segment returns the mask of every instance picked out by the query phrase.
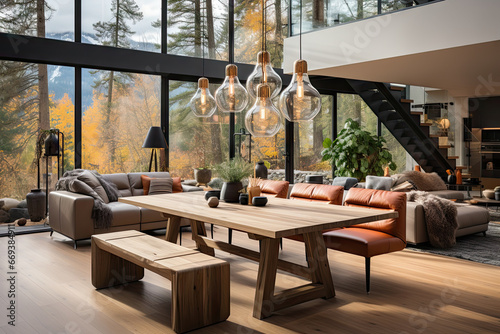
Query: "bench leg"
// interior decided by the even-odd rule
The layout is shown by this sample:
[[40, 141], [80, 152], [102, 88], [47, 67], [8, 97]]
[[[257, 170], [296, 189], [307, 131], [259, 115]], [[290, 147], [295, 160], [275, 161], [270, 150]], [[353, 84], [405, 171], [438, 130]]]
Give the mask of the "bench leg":
[[181, 333], [199, 328], [223, 321], [227, 319], [230, 313], [230, 289], [229, 266], [228, 262], [223, 264], [211, 266], [201, 269], [181, 271], [173, 274], [172, 281], [172, 327], [175, 332]]
[[92, 283], [96, 289], [105, 288], [136, 281], [142, 279], [144, 275], [144, 268], [141, 267], [99, 248], [95, 241], [92, 240], [92, 278]]

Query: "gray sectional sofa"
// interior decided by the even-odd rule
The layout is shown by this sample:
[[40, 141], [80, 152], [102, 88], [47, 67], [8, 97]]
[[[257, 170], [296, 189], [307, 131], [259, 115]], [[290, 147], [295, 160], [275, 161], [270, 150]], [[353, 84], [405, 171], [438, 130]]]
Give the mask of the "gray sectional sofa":
[[[78, 240], [88, 239], [94, 234], [119, 231], [132, 229], [142, 231], [157, 229], [166, 227], [167, 221], [159, 212], [119, 202], [111, 202], [107, 204], [110, 208], [113, 214], [113, 218], [108, 229], [98, 229], [94, 227], [94, 222], [92, 218], [92, 211], [94, 204], [94, 199], [89, 196], [77, 193], [66, 191], [52, 191], [49, 195], [49, 223], [52, 230], [68, 237], [74, 241], [74, 247], [76, 248]], [[134, 196], [138, 196], [143, 195], [143, 191], [141, 175], [160, 178], [170, 177], [169, 172], [147, 172], [143, 173], [130, 173], [102, 174], [103, 178], [107, 181], [116, 184], [121, 197]], [[187, 185], [182, 185], [183, 191], [201, 191], [201, 188]]]

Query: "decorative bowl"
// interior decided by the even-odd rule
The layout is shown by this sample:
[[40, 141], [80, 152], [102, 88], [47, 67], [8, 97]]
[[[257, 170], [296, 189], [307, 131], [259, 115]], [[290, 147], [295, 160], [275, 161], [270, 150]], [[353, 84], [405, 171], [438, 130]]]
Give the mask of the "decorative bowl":
[[266, 196], [256, 196], [252, 198], [252, 205], [257, 206], [265, 206], [267, 204], [268, 200]]
[[494, 190], [490, 189], [487, 189], [483, 191], [484, 198], [485, 197], [489, 199], [494, 199], [495, 195], [495, 194]]
[[205, 199], [208, 201], [209, 198], [212, 197], [218, 197], [216, 198], [220, 200], [220, 196], [221, 190], [208, 190], [205, 194]]

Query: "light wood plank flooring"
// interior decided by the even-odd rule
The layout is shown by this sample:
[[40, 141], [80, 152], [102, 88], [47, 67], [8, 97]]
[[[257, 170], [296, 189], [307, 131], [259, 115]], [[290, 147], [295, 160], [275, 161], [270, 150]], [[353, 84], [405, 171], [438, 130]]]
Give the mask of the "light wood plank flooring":
[[[500, 268], [468, 261], [405, 250], [394, 254], [383, 255], [372, 259], [372, 284], [370, 296], [365, 293], [364, 258], [329, 250], [329, 259], [335, 285], [337, 296], [327, 300], [315, 300], [280, 311], [273, 316], [262, 321], [252, 317], [252, 311], [257, 267], [256, 263], [217, 250], [216, 256], [231, 263], [231, 314], [227, 321], [192, 333], [450, 333], [500, 333]], [[5, 315], [9, 300], [7, 296], [7, 238], [0, 238], [0, 277], [1, 281], [0, 306], [2, 310], [0, 333], [171, 333], [170, 281], [147, 270], [143, 281], [124, 286], [96, 291], [90, 282], [90, 242], [81, 242], [77, 250], [73, 250], [71, 241], [59, 234], [38, 233], [16, 236], [17, 264], [16, 327], [9, 326]], [[284, 248], [280, 256], [284, 259], [305, 264], [303, 243], [284, 239]], [[302, 279], [285, 273], [279, 273], [276, 286], [278, 290], [305, 283]], [[258, 242], [248, 239], [244, 234], [234, 232], [233, 243], [258, 250]], [[183, 233], [183, 246], [194, 246], [189, 233]], [[216, 229], [216, 239], [227, 240], [226, 229]]]

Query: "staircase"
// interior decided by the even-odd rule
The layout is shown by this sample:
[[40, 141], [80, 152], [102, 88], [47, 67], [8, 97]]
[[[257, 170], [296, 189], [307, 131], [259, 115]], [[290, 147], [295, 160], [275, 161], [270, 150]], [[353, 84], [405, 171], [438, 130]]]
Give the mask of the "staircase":
[[437, 172], [444, 180], [447, 176], [446, 169], [456, 170], [456, 156], [447, 156], [448, 150], [448, 146], [444, 145], [440, 147], [438, 136], [431, 136], [429, 132], [430, 123], [420, 123], [421, 112], [411, 112], [410, 104], [414, 101], [402, 98], [403, 87], [394, 86], [384, 83], [371, 82], [347, 79], [347, 81], [353, 89], [365, 102], [377, 116], [378, 118], [425, 172]]

